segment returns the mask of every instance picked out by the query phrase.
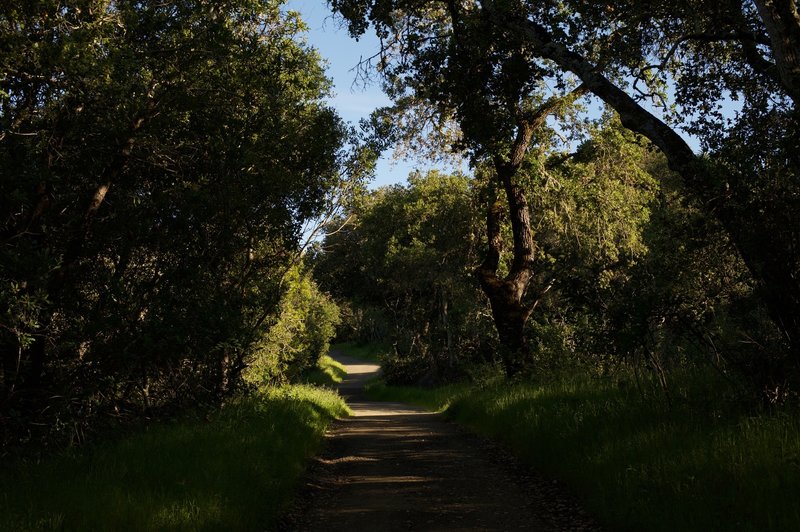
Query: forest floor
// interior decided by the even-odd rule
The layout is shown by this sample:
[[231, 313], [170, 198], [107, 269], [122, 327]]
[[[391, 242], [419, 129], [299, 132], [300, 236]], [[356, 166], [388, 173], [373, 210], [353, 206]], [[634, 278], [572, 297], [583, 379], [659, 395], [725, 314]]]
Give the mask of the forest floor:
[[279, 530], [348, 530], [598, 530], [597, 526], [558, 483], [543, 477], [515, 459], [508, 451], [471, 433], [438, 415], [401, 403], [370, 402], [363, 398], [363, 385], [380, 371], [378, 365], [333, 352], [332, 356], [346, 367], [348, 374], [338, 387], [353, 412], [352, 417], [337, 421], [328, 432], [324, 450], [312, 465], [297, 500], [282, 520]]

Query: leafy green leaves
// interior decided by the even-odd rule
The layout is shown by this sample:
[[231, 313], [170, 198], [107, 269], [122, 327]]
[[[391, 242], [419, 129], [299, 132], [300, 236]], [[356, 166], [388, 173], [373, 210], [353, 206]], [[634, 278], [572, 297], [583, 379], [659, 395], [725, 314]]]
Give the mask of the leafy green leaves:
[[302, 43], [303, 24], [295, 14], [284, 13], [278, 0], [250, 0], [151, 2], [86, 0], [68, 5], [48, 0], [0, 8], [0, 89], [8, 96], [0, 99], [0, 227], [2, 300], [9, 310], [0, 333], [0, 357], [7, 368], [18, 358], [20, 371], [0, 373], [0, 396], [6, 396], [16, 384], [38, 382], [78, 401], [96, 400], [104, 408], [153, 409], [199, 397], [219, 397], [238, 387], [246, 359], [280, 307], [282, 278], [296, 257], [303, 224], [321, 214], [354, 165], [344, 167], [360, 157], [351, 133], [322, 99], [330, 89], [318, 53]]

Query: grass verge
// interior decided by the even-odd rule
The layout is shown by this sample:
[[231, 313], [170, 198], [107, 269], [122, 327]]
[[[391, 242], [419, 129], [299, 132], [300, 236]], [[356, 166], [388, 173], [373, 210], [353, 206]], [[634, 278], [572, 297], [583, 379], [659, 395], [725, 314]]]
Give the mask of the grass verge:
[[470, 393], [473, 389], [468, 385], [463, 383], [451, 384], [434, 388], [424, 388], [401, 386], [388, 386], [381, 379], [366, 383], [365, 390], [368, 400], [377, 401], [412, 403], [434, 412], [447, 413], [448, 408], [461, 397]]
[[298, 385], [271, 390], [258, 397], [238, 400], [224, 407], [209, 420], [189, 420], [154, 426], [144, 432], [115, 443], [27, 464], [3, 464], [0, 469], [0, 530], [35, 530], [85, 531], [90, 530], [140, 531], [159, 530], [254, 530], [267, 528], [286, 504], [309, 456], [317, 449], [327, 425], [333, 418], [347, 414], [347, 407], [337, 394], [317, 387]]
[[313, 369], [309, 371], [303, 376], [303, 380], [309, 384], [330, 387], [334, 387], [343, 380], [347, 373], [344, 366], [327, 355], [323, 355]]
[[543, 385], [499, 382], [481, 387], [454, 385], [439, 389], [397, 388], [375, 383], [368, 392], [373, 399], [410, 401], [438, 411], [482, 434], [507, 444], [524, 460], [553, 477], [567, 481], [583, 499], [588, 509], [611, 528], [627, 530], [776, 530], [800, 530], [800, 418], [796, 412], [753, 413], [734, 408], [724, 411], [707, 404], [684, 404], [666, 408], [663, 404], [644, 400], [635, 390], [599, 380], [579, 379]]

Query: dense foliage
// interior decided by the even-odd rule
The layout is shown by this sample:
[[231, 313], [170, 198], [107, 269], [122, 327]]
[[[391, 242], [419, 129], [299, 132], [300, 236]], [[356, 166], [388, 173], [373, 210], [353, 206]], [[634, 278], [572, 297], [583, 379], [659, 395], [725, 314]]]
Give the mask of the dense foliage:
[[[578, 366], [602, 372], [619, 365], [651, 371], [667, 389], [669, 367], [707, 363], [773, 402], [795, 394], [800, 364], [800, 173], [798, 121], [800, 30], [795, 1], [654, 2], [362, 0], [331, 0], [355, 36], [373, 28], [383, 43], [376, 65], [394, 105], [372, 116], [371, 149], [396, 142], [431, 155], [466, 157], [472, 175], [413, 174], [408, 183], [350, 199], [372, 156], [323, 101], [329, 88], [317, 53], [302, 43], [303, 23], [277, 0], [145, 2], [98, 0], [41, 0], [0, 7], [0, 417], [8, 436], [24, 442], [44, 432], [79, 441], [96, 421], [154, 415], [200, 401], [216, 401], [238, 389], [285, 383], [316, 367], [339, 323], [340, 336], [392, 344], [385, 374], [393, 380], [430, 382], [473, 371], [479, 361], [498, 361], [507, 375], [547, 375]], [[303, 259], [304, 224], [322, 219], [330, 233]], [[586, 121], [586, 106], [600, 103], [604, 113]], [[694, 134], [703, 152], [691, 149], [681, 132]]]
[[[530, 202], [536, 246], [531, 285], [539, 295], [525, 331], [528, 347], [524, 357], [525, 370], [543, 379], [578, 370], [600, 375], [620, 366], [643, 368], [668, 389], [668, 369], [684, 366], [717, 368], [734, 381], [761, 394], [776, 375], [773, 352], [780, 352], [781, 341], [753, 287], [752, 279], [721, 226], [681, 193], [680, 183], [648, 141], [626, 131], [610, 113], [587, 130], [588, 139], [572, 153], [551, 150], [537, 153], [519, 170], [520, 181]], [[477, 214], [492, 169], [477, 168], [475, 179], [436, 173], [411, 175], [408, 185], [377, 189], [354, 209], [347, 225], [327, 238], [315, 257], [315, 278], [350, 310], [342, 334], [361, 341], [388, 340], [394, 345], [386, 359], [386, 379], [395, 383], [434, 382], [472, 373], [484, 362], [502, 361], [502, 348], [491, 318], [491, 307], [474, 274], [485, 233]], [[506, 255], [500, 260], [499, 271], [509, 271], [514, 257]], [[511, 239], [512, 225], [507, 221], [501, 225], [501, 237]]]
[[293, 267], [284, 278], [287, 288], [273, 322], [269, 324], [267, 331], [254, 345], [252, 351], [244, 361], [247, 365], [243, 376], [246, 383], [261, 387], [284, 383], [288, 380], [296, 380], [300, 375], [314, 367], [321, 358], [327, 354], [330, 339], [334, 337], [336, 328], [340, 324], [339, 309], [326, 293], [321, 292], [310, 276], [299, 267]]
[[321, 285], [341, 301], [346, 313], [344, 334], [361, 341], [385, 341], [391, 343], [395, 354], [385, 371], [387, 375], [407, 380], [427, 376], [436, 379], [455, 374], [459, 366], [490, 348], [484, 345], [492, 330], [484, 314], [481, 294], [471, 279], [470, 258], [474, 258], [479, 228], [474, 215], [474, 191], [468, 178], [458, 175], [445, 175], [434, 171], [425, 175], [412, 173], [407, 186], [395, 186], [378, 189], [355, 206], [348, 222], [341, 230], [331, 234], [314, 256], [315, 274]]
[[[392, 132], [403, 139], [428, 134], [422, 146], [443, 138], [450, 148], [466, 153], [477, 167], [488, 167], [488, 187], [484, 202], [487, 235], [485, 256], [476, 272], [490, 304], [508, 374], [519, 372], [531, 350], [525, 341], [526, 329], [549, 285], [536, 282], [542, 271], [533, 221], [543, 213], [531, 208], [536, 190], [526, 187], [526, 165], [551, 148], [554, 134], [546, 120], [549, 115], [562, 122], [560, 130], [573, 134], [575, 99], [590, 93], [616, 112], [622, 125], [641, 135], [661, 151], [671, 171], [654, 176], [669, 187], [662, 205], [673, 210], [683, 201], [686, 211], [664, 225], [664, 231], [689, 238], [689, 243], [674, 239], [669, 245], [686, 256], [662, 257], [664, 267], [692, 259], [697, 251], [718, 265], [730, 264], [726, 272], [695, 275], [695, 263], [681, 265], [693, 274], [678, 276], [679, 290], [665, 282], [655, 299], [639, 289], [640, 302], [662, 318], [660, 322], [632, 307], [617, 318], [639, 323], [629, 331], [638, 338], [660, 336], [662, 327], [688, 316], [707, 323], [716, 310], [713, 300], [737, 307], [740, 316], [729, 321], [739, 342], [747, 341], [749, 371], [762, 374], [764, 385], [784, 395], [797, 374], [800, 336], [800, 300], [798, 234], [800, 227], [797, 116], [800, 29], [795, 2], [744, 1], [738, 2], [588, 2], [343, 0], [331, 2], [356, 36], [373, 27], [384, 43], [377, 65], [395, 105], [384, 117], [399, 117]], [[680, 222], [698, 220], [697, 230], [708, 229], [710, 239], [695, 248], [696, 237]], [[698, 155], [680, 134], [681, 128], [697, 136], [705, 152]], [[718, 289], [714, 297], [683, 293], [694, 282], [697, 289]], [[696, 332], [700, 342], [712, 350], [719, 346], [703, 332]], [[507, 216], [511, 226], [511, 239], [503, 238], [502, 223]], [[664, 247], [667, 241], [664, 234], [647, 236]], [[642, 281], [653, 274], [651, 269], [639, 269]], [[699, 305], [691, 312], [682, 302]], [[659, 358], [648, 348], [650, 361]], [[765, 312], [772, 324], [763, 326]], [[722, 310], [715, 318], [731, 316]]]
[[[341, 184], [345, 164], [354, 176], [359, 155], [346, 149], [351, 133], [322, 101], [329, 87], [316, 52], [301, 43], [302, 22], [274, 0], [150, 2], [91, 0], [66, 3], [44, 0], [4, 4], [0, 11], [0, 203], [2, 242], [0, 249], [0, 417], [3, 427], [23, 440], [46, 427], [76, 440], [94, 420], [155, 413], [164, 407], [217, 398], [236, 388], [251, 356], [266, 342], [279, 342], [268, 328], [294, 302], [280, 303], [285, 293], [314, 289], [300, 274], [285, 275], [298, 259], [302, 224], [327, 209], [331, 195]], [[305, 357], [319, 354], [328, 333], [319, 329]]]

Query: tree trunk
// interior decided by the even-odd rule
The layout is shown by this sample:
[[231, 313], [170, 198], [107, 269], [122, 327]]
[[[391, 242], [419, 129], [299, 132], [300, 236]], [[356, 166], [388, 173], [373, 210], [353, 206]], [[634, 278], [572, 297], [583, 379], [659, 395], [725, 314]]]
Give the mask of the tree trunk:
[[24, 386], [28, 389], [34, 389], [40, 387], [45, 365], [47, 337], [46, 330], [42, 326], [36, 333], [33, 342], [27, 350], [28, 367], [25, 373]]
[[[487, 227], [487, 251], [483, 262], [475, 272], [485, 293], [490, 301], [494, 323], [503, 349], [503, 361], [506, 372], [510, 377], [519, 373], [528, 365], [528, 347], [525, 335], [525, 326], [539, 298], [534, 298], [533, 302], [526, 302], [526, 292], [534, 273], [535, 241], [531, 224], [530, 209], [524, 189], [517, 182], [517, 173], [526, 156], [535, 132], [545, 124], [547, 117], [572, 102], [587, 89], [582, 85], [567, 95], [548, 99], [532, 112], [519, 111], [516, 136], [507, 159], [498, 156], [494, 157], [495, 183], [490, 183], [486, 223]], [[511, 222], [513, 241], [513, 254], [509, 272], [503, 279], [497, 273], [504, 245], [501, 235], [501, 223], [506, 207]], [[497, 188], [501, 188], [505, 196], [505, 203], [498, 198]]]
[[490, 302], [493, 319], [502, 347], [502, 359], [506, 373], [510, 376], [516, 375], [526, 366], [527, 344], [524, 333], [527, 320], [530, 314], [530, 308], [522, 301], [532, 274], [533, 241], [528, 204], [522, 189], [513, 183], [513, 177], [516, 172], [516, 168], [506, 165], [497, 164], [498, 181], [503, 182], [514, 236], [514, 255], [509, 273], [503, 279], [497, 275], [503, 244], [500, 232], [502, 216], [505, 210], [502, 202], [493, 193], [487, 211], [487, 225], [488, 247], [486, 257], [476, 273], [482, 288]]
[[442, 325], [444, 329], [447, 355], [448, 367], [451, 371], [456, 367], [456, 355], [452, 343], [452, 334], [449, 322], [449, 305], [446, 291], [442, 289], [441, 297], [442, 301], [441, 315], [442, 319]]
[[8, 398], [13, 394], [19, 369], [20, 357], [20, 349], [17, 340], [0, 341], [0, 358], [2, 374], [2, 378], [0, 378], [0, 400]]
[[484, 291], [489, 299], [494, 323], [501, 345], [501, 357], [506, 374], [511, 377], [519, 374], [529, 365], [528, 356], [528, 344], [525, 335], [525, 326], [530, 315], [530, 308], [514, 295], [515, 290], [510, 284], [502, 280], [498, 282], [486, 282], [488, 279], [479, 275], [479, 280]]
[[765, 26], [771, 42], [771, 47], [780, 80], [785, 89], [796, 105], [800, 105], [800, 18], [793, 0], [753, 0], [760, 17]]

